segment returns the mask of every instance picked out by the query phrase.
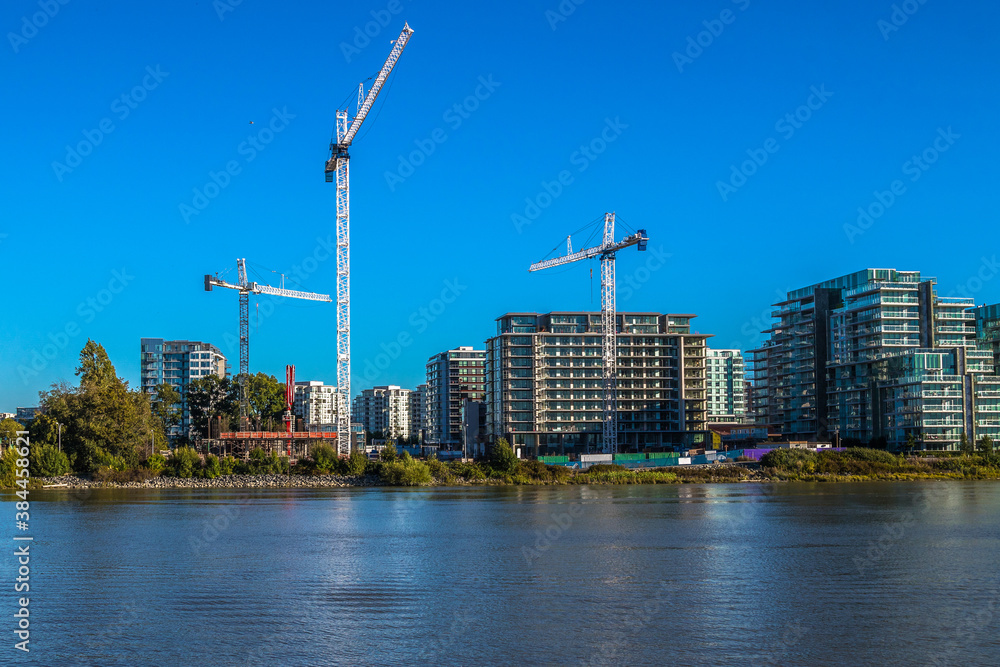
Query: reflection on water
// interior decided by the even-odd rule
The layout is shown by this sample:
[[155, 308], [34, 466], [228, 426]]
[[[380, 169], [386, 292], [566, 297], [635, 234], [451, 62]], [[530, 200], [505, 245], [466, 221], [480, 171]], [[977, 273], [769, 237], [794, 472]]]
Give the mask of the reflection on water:
[[[996, 664], [1000, 662], [999, 623], [1000, 484], [950, 483], [730, 485], [418, 489], [97, 491], [83, 500], [58, 491], [32, 493], [32, 658], [37, 664], [168, 665], [585, 663], [590, 664], [928, 664]], [[4, 580], [14, 580], [13, 558], [0, 559]]]

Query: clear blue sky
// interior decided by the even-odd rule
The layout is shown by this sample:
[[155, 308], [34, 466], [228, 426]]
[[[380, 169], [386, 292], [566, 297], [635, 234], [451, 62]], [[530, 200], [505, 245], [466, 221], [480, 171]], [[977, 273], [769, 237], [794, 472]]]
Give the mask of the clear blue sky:
[[[0, 229], [0, 269], [8, 306], [0, 325], [0, 411], [37, 403], [37, 392], [72, 374], [87, 336], [105, 345], [121, 376], [137, 384], [141, 336], [213, 341], [238, 365], [236, 293], [203, 291], [203, 274], [235, 269], [236, 257], [247, 257], [266, 281], [305, 265], [300, 290], [334, 292], [335, 260], [303, 264], [334, 232], [334, 189], [322, 177], [337, 106], [380, 67], [405, 19], [416, 31], [352, 151], [353, 388], [389, 383], [412, 387], [423, 380], [426, 358], [449, 347], [483, 344], [503, 312], [599, 309], [597, 285], [591, 298], [590, 262], [532, 275], [526, 267], [605, 210], [615, 210], [632, 228], [645, 228], [664, 261], [631, 250], [618, 255], [619, 282], [631, 277], [638, 289], [619, 293], [618, 309], [696, 313], [695, 330], [714, 334], [715, 346], [750, 348], [780, 292], [869, 266], [919, 270], [939, 279], [943, 294], [964, 287], [981, 303], [1000, 302], [1000, 280], [988, 280], [997, 243], [999, 7], [993, 2], [927, 2], [893, 26], [893, 2], [607, 2], [588, 0], [557, 20], [559, 0], [516, 0], [504, 3], [434, 2], [269, 2], [246, 0], [219, 16], [220, 2], [67, 2], [50, 19], [39, 14], [38, 2], [12, 0], [1, 10], [5, 143], [0, 179], [5, 194]], [[282, 376], [285, 363], [295, 363], [299, 378], [335, 382], [335, 310], [329, 305], [284, 300], [251, 337], [251, 370]], [[180, 209], [232, 160], [239, 172], [186, 222]], [[511, 222], [565, 169], [571, 179], [528, 226]], [[844, 230], [896, 180], [899, 196], [867, 229]], [[403, 332], [410, 342], [386, 370], [366, 382], [365, 365]], [[344, 51], [374, 13], [388, 12], [392, 21], [356, 53]], [[434, 148], [410, 174], [398, 164], [440, 128]], [[458, 296], [431, 321], [419, 315], [456, 279]], [[730, 172], [753, 155], [766, 161], [743, 183]], [[66, 151], [100, 131], [105, 136], [79, 162]], [[945, 149], [925, 171], [907, 161], [935, 145]], [[601, 133], [612, 140], [590, 159], [577, 152], [583, 144], [601, 148]], [[276, 110], [295, 117], [275, 120], [276, 134], [260, 136]], [[479, 91], [469, 113], [448, 112]], [[776, 124], [797, 110], [804, 122]]]

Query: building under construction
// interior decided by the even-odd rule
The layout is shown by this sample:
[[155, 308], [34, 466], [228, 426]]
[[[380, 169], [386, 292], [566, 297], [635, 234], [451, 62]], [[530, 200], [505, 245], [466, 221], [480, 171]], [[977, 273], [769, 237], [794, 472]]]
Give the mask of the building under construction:
[[[490, 441], [503, 437], [528, 456], [603, 452], [602, 353], [602, 314], [589, 312], [555, 312], [547, 313], [508, 313], [497, 319], [497, 334], [487, 341], [486, 368], [487, 436]], [[618, 452], [668, 451], [703, 446], [706, 441], [706, 334], [690, 333], [692, 314], [616, 313], [617, 350], [616, 361], [616, 416]]]

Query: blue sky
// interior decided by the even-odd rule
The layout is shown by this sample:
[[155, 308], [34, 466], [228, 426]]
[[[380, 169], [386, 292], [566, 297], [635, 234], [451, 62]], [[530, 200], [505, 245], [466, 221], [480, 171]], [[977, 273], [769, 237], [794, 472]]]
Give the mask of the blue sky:
[[[1000, 301], [996, 248], [998, 145], [996, 63], [1000, 61], [1000, 7], [990, 2], [870, 2], [716, 1], [676, 3], [514, 0], [506, 3], [412, 2], [197, 2], [147, 3], [13, 0], [1, 14], [6, 159], [0, 162], [5, 208], [0, 224], [0, 272], [10, 304], [0, 326], [0, 411], [37, 403], [37, 392], [72, 374], [87, 336], [105, 345], [121, 376], [137, 384], [141, 336], [213, 341], [237, 364], [237, 295], [230, 291], [203, 292], [203, 274], [235, 270], [236, 257], [246, 257], [264, 282], [299, 271], [290, 288], [333, 293], [336, 262], [323, 249], [335, 233], [334, 189], [322, 176], [336, 110], [383, 62], [405, 19], [416, 31], [351, 151], [353, 391], [375, 384], [421, 383], [427, 357], [448, 347], [483, 344], [503, 312], [599, 309], [596, 261], [530, 275], [526, 268], [588, 222], [613, 209], [632, 228], [647, 228], [652, 252], [619, 254], [620, 310], [697, 313], [694, 329], [715, 335], [714, 346], [749, 348], [759, 341], [769, 305], [787, 290], [870, 266], [918, 270], [939, 279], [942, 294], [966, 292], [982, 304]], [[299, 378], [335, 382], [335, 314], [332, 305], [286, 300], [252, 306], [251, 369], [281, 376], [285, 363], [296, 363]], [[364, 370], [386, 348], [396, 356], [387, 369], [365, 376]], [[859, 206], [873, 215], [858, 226]]]

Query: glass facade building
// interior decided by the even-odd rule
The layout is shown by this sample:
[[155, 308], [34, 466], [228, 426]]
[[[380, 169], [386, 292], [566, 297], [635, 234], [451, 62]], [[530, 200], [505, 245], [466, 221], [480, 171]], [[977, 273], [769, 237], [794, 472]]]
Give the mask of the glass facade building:
[[482, 402], [485, 397], [485, 350], [476, 350], [470, 346], [464, 346], [439, 353], [430, 358], [426, 365], [426, 409], [427, 443], [451, 450], [461, 449], [463, 441], [462, 409], [464, 400]]
[[[963, 431], [971, 439], [979, 432], [978, 421], [984, 423], [982, 434], [993, 434], [987, 420], [976, 420], [975, 384], [988, 393], [994, 370], [993, 361], [977, 341], [972, 299], [938, 296], [934, 278], [923, 278], [919, 272], [888, 269], [867, 269], [790, 292], [771, 314], [775, 320], [764, 345], [748, 353], [753, 384], [754, 422], [772, 426], [791, 439], [848, 439], [865, 443], [884, 437], [891, 447], [900, 447], [911, 434], [928, 448], [955, 448]], [[963, 401], [951, 400], [961, 384]]]
[[188, 386], [190, 382], [213, 374], [221, 378], [226, 378], [226, 358], [216, 346], [203, 342], [182, 340], [172, 341], [159, 338], [141, 338], [140, 343], [140, 385], [143, 392], [155, 395], [156, 386], [166, 383], [172, 386], [181, 395], [181, 402], [177, 405], [181, 414], [180, 422], [167, 434], [172, 438], [181, 435], [190, 435], [191, 424], [187, 401]]

